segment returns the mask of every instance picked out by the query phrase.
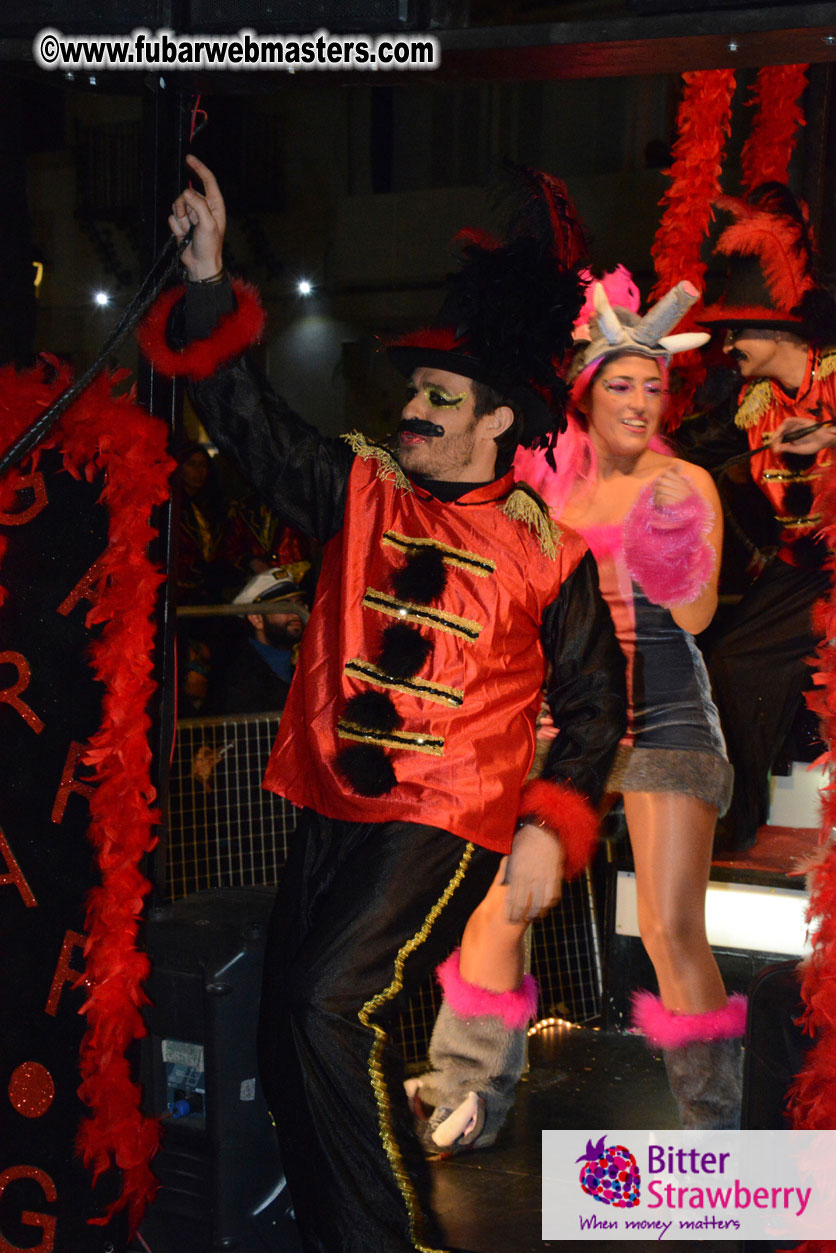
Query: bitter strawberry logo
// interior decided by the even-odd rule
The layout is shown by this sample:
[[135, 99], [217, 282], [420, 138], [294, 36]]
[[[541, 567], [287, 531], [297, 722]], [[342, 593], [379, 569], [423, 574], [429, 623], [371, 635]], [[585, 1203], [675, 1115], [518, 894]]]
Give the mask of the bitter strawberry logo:
[[640, 1173], [635, 1157], [624, 1145], [605, 1146], [606, 1134], [595, 1144], [588, 1139], [586, 1150], [575, 1162], [584, 1162], [578, 1179], [583, 1191], [599, 1202], [619, 1208], [630, 1208], [639, 1204], [640, 1194]]

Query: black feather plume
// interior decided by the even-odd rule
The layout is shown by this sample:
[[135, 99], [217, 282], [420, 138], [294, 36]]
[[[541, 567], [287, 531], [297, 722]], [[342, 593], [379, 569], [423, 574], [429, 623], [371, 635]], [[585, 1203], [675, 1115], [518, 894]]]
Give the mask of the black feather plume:
[[336, 767], [355, 792], [362, 796], [375, 797], [388, 793], [397, 783], [397, 777], [388, 755], [381, 747], [376, 745], [353, 744], [341, 750], [335, 761]]
[[344, 719], [359, 726], [383, 732], [390, 732], [401, 726], [403, 721], [389, 696], [376, 691], [365, 691], [355, 695], [347, 702], [343, 715]]
[[380, 650], [375, 662], [381, 669], [394, 678], [408, 679], [414, 677], [421, 669], [434, 649], [432, 641], [423, 636], [418, 629], [402, 623], [394, 623], [386, 628], [382, 633]]
[[428, 604], [440, 598], [447, 584], [447, 570], [441, 553], [435, 548], [427, 547], [411, 552], [403, 566], [393, 571], [391, 578], [391, 584], [396, 596], [400, 599], [423, 604]]

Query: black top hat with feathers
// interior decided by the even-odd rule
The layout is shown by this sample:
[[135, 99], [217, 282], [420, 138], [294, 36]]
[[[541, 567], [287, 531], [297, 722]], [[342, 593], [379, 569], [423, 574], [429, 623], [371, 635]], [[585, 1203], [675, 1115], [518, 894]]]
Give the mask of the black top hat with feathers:
[[419, 366], [442, 368], [491, 386], [514, 406], [522, 421], [518, 441], [525, 446], [552, 447], [559, 431], [565, 428], [566, 388], [559, 371], [572, 344], [572, 327], [584, 300], [584, 285], [577, 273], [586, 251], [586, 239], [563, 182], [551, 175], [507, 163], [517, 200], [504, 242], [470, 227], [454, 238], [461, 251], [460, 269], [447, 276], [447, 294], [434, 324], [407, 335], [387, 347], [394, 365], [407, 377]]
[[817, 346], [836, 342], [836, 299], [821, 285], [817, 272], [815, 242], [805, 204], [798, 202], [784, 183], [767, 182], [754, 189], [747, 200], [723, 197], [717, 206], [731, 214], [733, 221], [720, 235], [715, 250], [727, 259], [726, 283], [720, 300], [704, 309], [699, 322], [719, 328], [749, 327], [790, 330]]

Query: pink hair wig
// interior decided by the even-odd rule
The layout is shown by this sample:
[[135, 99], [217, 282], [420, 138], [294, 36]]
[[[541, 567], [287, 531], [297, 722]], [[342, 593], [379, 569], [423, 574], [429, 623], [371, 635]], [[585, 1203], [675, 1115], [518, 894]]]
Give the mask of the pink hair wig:
[[581, 338], [591, 319], [598, 315], [594, 303], [594, 289], [596, 282], [601, 282], [611, 306], [627, 309], [634, 313], [638, 313], [640, 305], [640, 292], [629, 271], [625, 266], [619, 263], [614, 270], [605, 274], [600, 280], [596, 280], [590, 270], [582, 269], [579, 273], [580, 279], [587, 284], [585, 302], [575, 322], [575, 336]]

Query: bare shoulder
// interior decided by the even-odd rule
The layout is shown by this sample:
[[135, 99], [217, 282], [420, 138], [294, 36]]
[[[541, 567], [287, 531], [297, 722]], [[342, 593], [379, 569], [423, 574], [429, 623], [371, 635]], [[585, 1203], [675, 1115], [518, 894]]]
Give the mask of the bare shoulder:
[[671, 464], [690, 481], [696, 490], [707, 499], [713, 503], [719, 499], [715, 483], [710, 473], [703, 468], [680, 458], [671, 457]]

